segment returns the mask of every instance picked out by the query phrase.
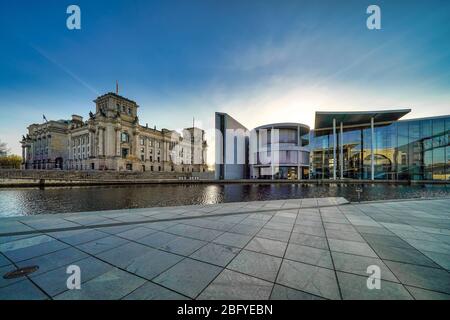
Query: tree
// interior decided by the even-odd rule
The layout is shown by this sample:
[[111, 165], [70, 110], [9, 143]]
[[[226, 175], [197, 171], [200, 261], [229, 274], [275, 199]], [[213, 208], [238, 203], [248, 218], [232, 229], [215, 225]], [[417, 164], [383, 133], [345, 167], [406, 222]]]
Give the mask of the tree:
[[4, 141], [3, 143], [0, 139], [0, 156], [6, 156], [8, 151], [9, 151], [9, 148], [8, 150], [7, 145]]
[[20, 156], [14, 155], [8, 155], [10, 156], [6, 156], [0, 157], [0, 168], [13, 169], [20, 169], [21, 163], [22, 163], [22, 159]]

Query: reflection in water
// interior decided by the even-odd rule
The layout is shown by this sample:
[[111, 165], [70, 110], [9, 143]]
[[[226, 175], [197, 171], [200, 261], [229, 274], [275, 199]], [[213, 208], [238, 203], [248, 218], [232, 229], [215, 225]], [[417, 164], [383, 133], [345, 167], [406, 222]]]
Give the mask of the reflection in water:
[[[4, 189], [0, 191], [0, 216], [28, 215], [50, 213], [111, 210], [116, 209], [201, 204], [210, 204], [226, 202], [284, 199], [295, 198], [330, 197], [341, 196], [351, 201], [357, 201], [357, 194], [355, 189], [360, 186], [355, 184], [343, 185], [281, 184], [209, 184], [175, 185], [165, 184], [163, 185], [120, 186], [83, 187], [54, 188], [38, 189]], [[445, 185], [404, 185], [372, 184], [364, 186], [361, 196], [361, 200], [399, 199], [406, 198], [437, 197], [450, 197], [450, 187]]]

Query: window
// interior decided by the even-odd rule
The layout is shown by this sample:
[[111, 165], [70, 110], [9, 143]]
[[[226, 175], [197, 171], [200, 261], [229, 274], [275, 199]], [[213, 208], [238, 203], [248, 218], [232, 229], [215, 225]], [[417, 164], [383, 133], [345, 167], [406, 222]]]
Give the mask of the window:
[[122, 158], [127, 158], [129, 151], [127, 148], [122, 148]]
[[153, 159], [152, 156], [150, 156], [150, 160], [152, 163]]
[[141, 153], [145, 153], [145, 148], [141, 148]]
[[158, 167], [158, 171], [161, 171], [161, 167], [159, 165]]
[[157, 162], [160, 162], [160, 157], [157, 157]]
[[141, 154], [141, 161], [145, 161], [145, 157], [144, 154]]
[[401, 157], [401, 165], [407, 165], [407, 158], [406, 154], [402, 154]]
[[154, 167], [152, 165], [150, 168], [151, 171], [154, 171]]
[[121, 135], [121, 142], [129, 142], [129, 134], [126, 132], [122, 132]]
[[132, 114], [131, 109], [132, 108], [128, 108], [128, 114], [131, 115]]
[[145, 145], [145, 138], [141, 137], [140, 140], [140, 145]]

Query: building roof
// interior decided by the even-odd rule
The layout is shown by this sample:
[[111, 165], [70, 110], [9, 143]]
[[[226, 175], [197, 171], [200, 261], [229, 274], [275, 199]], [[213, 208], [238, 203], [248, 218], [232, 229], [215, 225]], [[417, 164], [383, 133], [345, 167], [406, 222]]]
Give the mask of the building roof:
[[293, 123], [287, 122], [285, 123], [273, 123], [259, 126], [255, 128], [256, 130], [258, 129], [273, 128], [271, 127], [278, 128], [298, 128], [296, 127], [308, 128], [309, 131], [309, 126], [306, 125], [301, 123]]
[[310, 127], [304, 124], [300, 123], [293, 123], [287, 122], [285, 123], [273, 123], [259, 126], [254, 129], [254, 130], [267, 129], [272, 129], [270, 128], [279, 129], [295, 129], [300, 128], [300, 134], [302, 135], [306, 134], [310, 131]]
[[395, 110], [369, 111], [360, 111], [338, 112], [316, 112], [315, 119], [315, 130], [320, 129], [329, 128], [333, 127], [333, 119], [336, 119], [336, 123], [338, 126], [341, 122], [345, 125], [358, 125], [367, 124], [371, 122], [371, 118], [374, 118], [374, 122], [385, 122], [396, 121], [411, 111], [411, 109], [399, 109]]
[[102, 95], [98, 97], [93, 101], [96, 103], [98, 99], [99, 100], [106, 97], [111, 96], [121, 99], [122, 99], [137, 105], [135, 101], [127, 98], [125, 97], [112, 92], [108, 92], [108, 93]]

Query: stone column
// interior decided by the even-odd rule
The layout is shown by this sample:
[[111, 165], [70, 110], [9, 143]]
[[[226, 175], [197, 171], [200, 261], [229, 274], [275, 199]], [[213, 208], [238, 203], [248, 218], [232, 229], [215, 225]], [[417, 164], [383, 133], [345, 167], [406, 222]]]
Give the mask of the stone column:
[[104, 133], [104, 129], [100, 127], [98, 129], [98, 154], [99, 156], [103, 156], [104, 154], [104, 136], [103, 138]]
[[308, 169], [309, 179], [311, 176], [311, 172], [313, 172], [314, 168], [314, 161], [309, 161], [314, 159], [314, 150], [312, 145], [311, 144], [311, 129], [308, 134], [308, 146], [310, 153], [309, 152], [308, 157], [309, 171]]
[[140, 149], [139, 136], [139, 132], [135, 132], [134, 135], [134, 142], [132, 148], [134, 148], [134, 153], [137, 158], [140, 158], [140, 153], [139, 155]]
[[68, 139], [68, 144], [69, 142], [68, 149], [68, 158], [69, 160], [73, 159], [73, 148], [72, 137], [70, 133], [69, 132]]
[[89, 130], [89, 148], [90, 152], [89, 156], [92, 157], [96, 156], [95, 155], [95, 147], [94, 149], [95, 143], [94, 138], [95, 136], [93, 131]]
[[108, 157], [112, 156], [115, 148], [115, 143], [113, 145], [113, 141], [115, 142], [115, 138], [112, 133], [111, 130], [112, 129], [111, 124], [108, 123], [104, 129], [104, 154], [107, 158]]
[[121, 140], [120, 142], [121, 136], [121, 130], [120, 128], [116, 128], [116, 156], [121, 156]]

